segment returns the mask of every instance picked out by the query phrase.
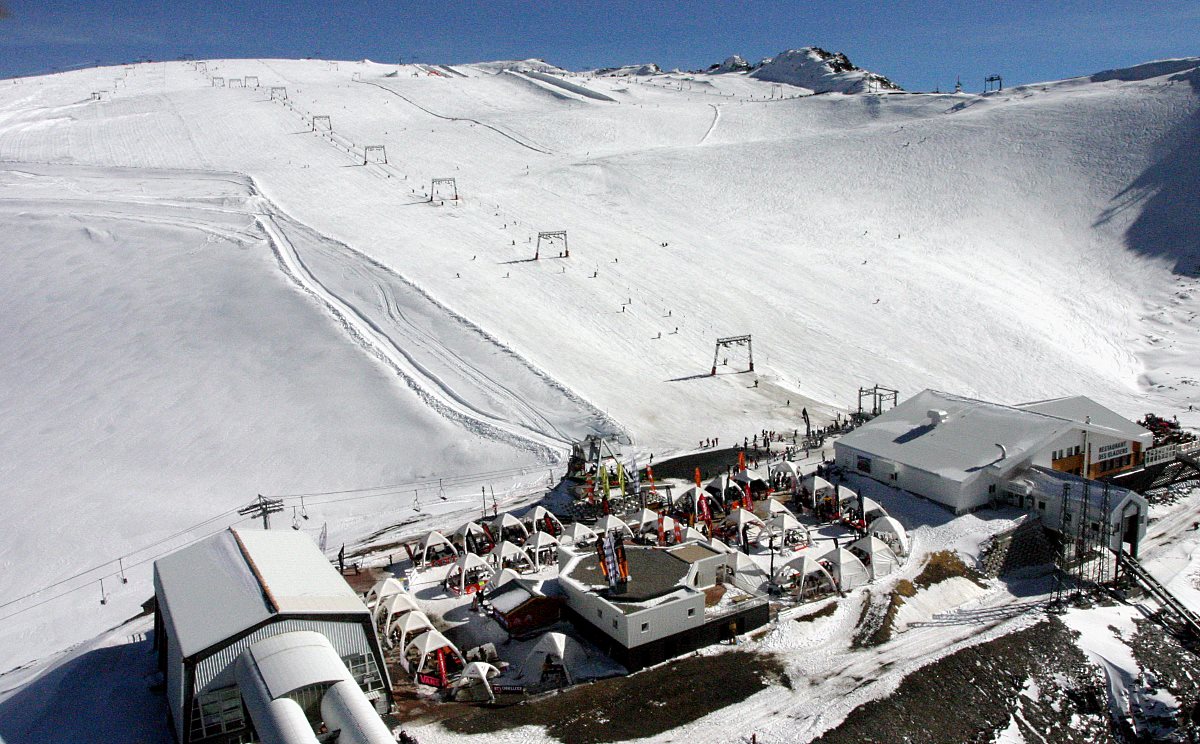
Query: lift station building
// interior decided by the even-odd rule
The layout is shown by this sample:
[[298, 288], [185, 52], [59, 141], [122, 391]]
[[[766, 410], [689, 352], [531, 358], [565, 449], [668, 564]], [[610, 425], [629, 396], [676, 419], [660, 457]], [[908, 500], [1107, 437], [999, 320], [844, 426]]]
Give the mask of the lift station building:
[[1033, 466], [1091, 479], [1109, 476], [1141, 465], [1144, 450], [1152, 444], [1152, 433], [1084, 396], [1077, 396], [1013, 406], [992, 403], [927, 389], [840, 438], [834, 445], [837, 464], [849, 472], [855, 472], [941, 503], [959, 515], [1003, 498], [1008, 482]]
[[154, 562], [155, 611], [154, 642], [165, 683], [168, 715], [179, 744], [262, 741], [316, 743], [319, 730], [338, 731], [341, 744], [394, 741], [378, 714], [389, 707], [391, 686], [369, 610], [307, 535], [298, 532], [246, 530], [229, 528]]

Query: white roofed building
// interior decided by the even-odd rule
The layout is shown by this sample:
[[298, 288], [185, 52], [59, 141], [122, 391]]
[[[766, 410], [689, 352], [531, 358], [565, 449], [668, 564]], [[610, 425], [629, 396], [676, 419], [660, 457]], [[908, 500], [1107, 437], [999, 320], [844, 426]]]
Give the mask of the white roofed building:
[[[345, 678], [352, 679], [378, 710], [385, 710], [390, 702], [390, 685], [370, 610], [307, 536], [296, 531], [225, 530], [154, 562], [155, 610], [155, 645], [165, 682], [167, 705], [176, 739], [181, 743], [239, 740], [237, 733], [275, 724], [257, 720], [234, 664], [250, 648], [271, 637], [304, 632], [319, 634], [332, 650], [319, 652], [344, 665]], [[284, 672], [271, 682], [271, 698], [321, 695], [342, 679], [308, 679], [303, 669]], [[319, 716], [321, 705], [306, 705]], [[268, 705], [272, 700], [257, 700], [256, 705]], [[282, 689], [299, 680], [297, 688]], [[304, 699], [302, 706], [316, 701]]]
[[1139, 465], [1142, 451], [1152, 443], [1151, 433], [1083, 396], [1012, 406], [991, 403], [927, 389], [837, 440], [834, 445], [837, 463], [847, 471], [855, 472], [944, 504], [960, 515], [1002, 497], [1007, 482], [1033, 465], [1097, 478]]

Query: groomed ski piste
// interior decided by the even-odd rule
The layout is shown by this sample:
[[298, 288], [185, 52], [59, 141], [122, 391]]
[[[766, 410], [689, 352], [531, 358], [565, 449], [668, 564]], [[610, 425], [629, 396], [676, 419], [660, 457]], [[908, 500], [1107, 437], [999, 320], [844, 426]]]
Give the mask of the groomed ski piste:
[[[1167, 61], [988, 94], [827, 93], [739, 73], [574, 74], [534, 61], [442, 66], [279, 60], [144, 63], [0, 82], [0, 222], [3, 232], [0, 466], [6, 527], [0, 562], [0, 737], [18, 741], [170, 741], [158, 701], [148, 690], [147, 617], [134, 618], [151, 594], [151, 560], [239, 520], [236, 510], [260, 494], [287, 497], [275, 526], [327, 532], [327, 546], [370, 544], [386, 526], [413, 532], [460, 524], [495, 493], [501, 508], [534, 500], [562, 472], [569, 443], [593, 432], [622, 438], [644, 457], [689, 451], [711, 436], [733, 443], [760, 429], [795, 430], [801, 405], [823, 421], [852, 406], [859, 385], [886, 384], [911, 394], [927, 386], [1009, 403], [1082, 393], [1132, 418], [1154, 409], [1197, 427], [1197, 316], [1200, 59]], [[669, 733], [699, 743], [755, 732], [760, 741], [809, 741], [834, 728], [857, 706], [892, 693], [905, 676], [954, 652], [1029, 627], [1040, 619], [1045, 589], [996, 583], [938, 589], [905, 611], [904, 630], [874, 649], [849, 648], [864, 602], [920, 571], [925, 555], [950, 548], [970, 559], [1013, 515], [958, 517], [882, 490], [869, 494], [916, 530], [914, 552], [901, 574], [844, 599], [833, 614], [809, 623], [784, 622], [748, 646], [779, 656], [796, 686], [774, 685]], [[1194, 490], [1155, 512], [1142, 563], [1193, 609], [1200, 609], [1200, 540], [1191, 526], [1200, 498]], [[1131, 695], [1137, 662], [1119, 651], [1130, 607], [1075, 611], [1066, 619], [1095, 663], [1114, 667], [1113, 696]], [[716, 337], [753, 333], [756, 373], [735, 357], [708, 376]], [[479, 741], [553, 741], [542, 729], [526, 727], [478, 737]], [[410, 729], [424, 742], [472, 740], [429, 721]], [[533, 260], [538, 231], [567, 230], [569, 258], [552, 245]], [[432, 178], [455, 178], [461, 199], [430, 198]], [[387, 162], [367, 162], [366, 145], [385, 145]], [[214, 84], [256, 75], [259, 88]], [[1015, 722], [1002, 741], [1024, 741]], [[78, 710], [112, 714], [80, 721]]]

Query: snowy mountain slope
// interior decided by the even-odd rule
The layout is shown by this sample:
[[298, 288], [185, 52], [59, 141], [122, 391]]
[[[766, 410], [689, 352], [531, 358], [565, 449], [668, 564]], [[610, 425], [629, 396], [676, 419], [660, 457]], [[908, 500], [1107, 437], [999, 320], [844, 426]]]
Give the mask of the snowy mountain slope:
[[[6, 161], [3, 224], [21, 250], [6, 252], [7, 376], [27, 391], [8, 420], [34, 420], [51, 435], [39, 440], [25, 426], [5, 427], [3, 453], [10, 504], [34, 504], [3, 556], [7, 593], [41, 586], [86, 561], [53, 548], [61, 537], [90, 555], [111, 557], [265, 493], [361, 486], [534, 463], [527, 448], [480, 437], [414, 392], [321, 304], [289, 282], [253, 216], [272, 205], [308, 233], [330, 238], [310, 265], [393, 349], [429, 351], [427, 371], [482, 415], [556, 439], [591, 428], [623, 426], [643, 449], [663, 453], [717, 434], [729, 442], [762, 428], [796, 429], [800, 404], [823, 416], [852, 403], [855, 388], [879, 382], [908, 393], [928, 385], [1010, 402], [1084, 392], [1131, 416], [1149, 407], [1173, 413], [1195, 399], [1197, 302], [1188, 234], [1197, 170], [1187, 153], [1200, 107], [1190, 76], [1199, 62], [1006, 91], [998, 96], [839, 95], [771, 101], [772, 83], [744, 75], [568, 76], [617, 103], [559, 94], [504, 73], [511, 63], [458, 67], [467, 78], [369, 63], [225, 59], [207, 64], [211, 75], [260, 78], [262, 89], [219, 87], [183, 62], [87, 70], [0, 85], [0, 160]], [[442, 307], [458, 329], [483, 329], [474, 348], [436, 343], [394, 298], [401, 291], [426, 313]], [[0, 668], [29, 659], [45, 626], [95, 606], [91, 598], [7, 631]], [[733, 374], [745, 361], [733, 354], [715, 378], [707, 377], [716, 336], [754, 333], [757, 375]], [[39, 645], [46, 650], [122, 620], [146, 594], [128, 591], [119, 604]], [[365, 534], [380, 526], [367, 502], [330, 514], [340, 535]], [[559, 260], [557, 245], [531, 261], [537, 231], [568, 229], [572, 257]], [[431, 177], [456, 177], [463, 202], [425, 202]], [[87, 234], [119, 229], [120, 242], [152, 257], [142, 266]], [[386, 144], [388, 164], [362, 165], [365, 144]], [[213, 234], [241, 248], [190, 253]], [[333, 134], [313, 133], [311, 115], [330, 115]], [[388, 518], [412, 513], [405, 495], [389, 505]], [[80, 520], [56, 518], [65, 503], [81, 505]], [[270, 99], [269, 86], [285, 86], [290, 108]], [[69, 323], [58, 320], [64, 298], [75, 298]], [[204, 170], [188, 176], [125, 168]], [[177, 323], [195, 318], [202, 328], [185, 334]], [[126, 172], [130, 191], [108, 193]], [[279, 345], [264, 356], [257, 345], [264, 337]], [[54, 163], [53, 174], [20, 164]], [[220, 324], [201, 311], [223, 310]]]

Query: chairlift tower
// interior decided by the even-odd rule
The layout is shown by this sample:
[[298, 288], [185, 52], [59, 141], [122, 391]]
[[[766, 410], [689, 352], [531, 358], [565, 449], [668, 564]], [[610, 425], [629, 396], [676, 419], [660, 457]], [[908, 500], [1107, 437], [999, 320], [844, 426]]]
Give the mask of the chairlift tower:
[[260, 494], [254, 502], [238, 510], [239, 515], [262, 519], [264, 529], [270, 529], [269, 514], [282, 512], [284, 508], [282, 499], [275, 499], [265, 498]]
[[280, 86], [274, 86], [270, 88], [270, 100], [276, 100], [285, 101], [288, 99], [287, 88]]
[[433, 178], [431, 182], [430, 195], [430, 202], [434, 201], [438, 199], [437, 194], [440, 187], [446, 187], [450, 189], [452, 194], [451, 199], [457, 201], [459, 197], [455, 178]]
[[723, 348], [740, 347], [745, 346], [748, 351], [748, 371], [753, 372], [754, 366], [751, 334], [739, 336], [718, 338], [715, 345], [714, 358], [710, 376], [715, 376], [721, 351]]
[[895, 407], [898, 401], [898, 390], [883, 387], [878, 384], [871, 388], [859, 388], [858, 395], [858, 415], [864, 415], [863, 402], [868, 397], [871, 401], [870, 416], [877, 416], [883, 413], [885, 404], [889, 402]]
[[252, 88], [256, 88], [260, 87], [260, 84], [258, 76], [245, 76], [244, 81], [245, 87]]
[[535, 253], [534, 260], [538, 260], [540, 256], [540, 248], [544, 239], [549, 244], [553, 241], [561, 239], [564, 249], [563, 257], [568, 258], [570, 257], [566, 230], [560, 231], [549, 231], [539, 232], [537, 236], [537, 242], [535, 248]]
[[212, 77], [211, 80], [212, 87], [225, 87], [225, 77]]
[[240, 88], [245, 87], [243, 78], [228, 78], [228, 87], [233, 88]]
[[332, 132], [331, 118], [327, 115], [316, 115], [312, 117], [312, 127], [311, 131], [316, 132], [322, 131], [327, 132]]
[[993, 74], [985, 77], [985, 81], [984, 93], [999, 92], [1003, 90], [1001, 74]]
[[385, 146], [383, 145], [368, 145], [364, 147], [364, 159], [363, 164], [365, 165], [369, 163], [386, 164], [387, 160]]

